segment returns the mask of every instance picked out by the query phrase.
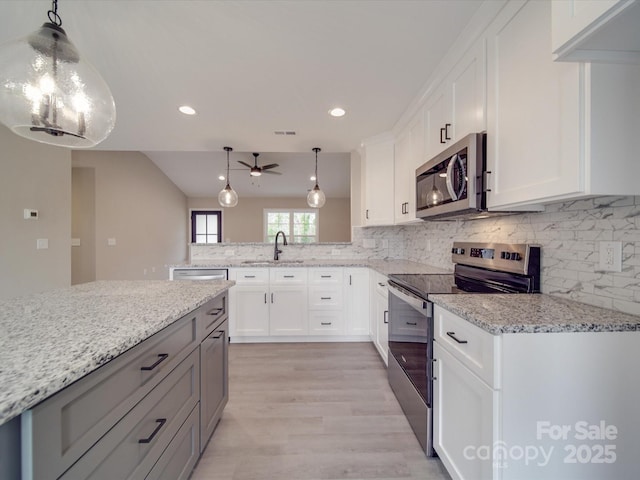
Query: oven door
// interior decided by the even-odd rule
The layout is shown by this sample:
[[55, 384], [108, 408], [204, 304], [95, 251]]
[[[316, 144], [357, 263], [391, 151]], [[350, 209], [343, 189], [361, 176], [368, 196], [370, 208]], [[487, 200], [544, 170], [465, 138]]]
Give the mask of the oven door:
[[389, 352], [396, 360], [426, 404], [430, 407], [432, 398], [431, 377], [430, 367], [431, 368], [433, 329], [433, 305], [390, 281], [389, 286]]

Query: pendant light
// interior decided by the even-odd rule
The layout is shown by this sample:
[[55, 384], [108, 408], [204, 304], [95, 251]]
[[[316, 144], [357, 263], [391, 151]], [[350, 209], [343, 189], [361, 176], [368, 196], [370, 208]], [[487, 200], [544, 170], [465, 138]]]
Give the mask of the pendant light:
[[115, 124], [115, 104], [109, 88], [96, 69], [82, 58], [61, 27], [62, 21], [57, 11], [57, 0], [53, 0], [48, 15], [49, 22], [45, 23], [36, 32], [0, 46], [0, 121], [18, 135], [43, 143], [72, 148], [85, 148], [94, 146], [104, 140], [111, 132]]
[[226, 187], [219, 192], [218, 198], [219, 204], [223, 207], [235, 207], [238, 203], [238, 196], [237, 194], [230, 185], [229, 180], [229, 152], [234, 150], [230, 147], [224, 147], [224, 149], [227, 153], [227, 160]]
[[313, 208], [321, 208], [325, 204], [326, 200], [325, 194], [320, 188], [318, 184], [318, 174], [317, 163], [318, 161], [317, 156], [321, 149], [317, 147], [312, 149], [315, 153], [315, 177], [316, 183], [313, 189], [309, 191], [307, 198], [308, 205]]

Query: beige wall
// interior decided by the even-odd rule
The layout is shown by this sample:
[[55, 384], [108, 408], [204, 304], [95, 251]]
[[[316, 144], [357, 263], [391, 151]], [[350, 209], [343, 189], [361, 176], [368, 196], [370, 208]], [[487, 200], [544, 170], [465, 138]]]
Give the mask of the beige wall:
[[95, 167], [74, 167], [71, 174], [72, 182], [72, 224], [71, 237], [80, 241], [80, 245], [72, 246], [71, 251], [71, 281], [72, 285], [94, 281], [96, 277], [96, 256], [95, 251], [96, 247], [95, 236], [96, 231], [95, 220]]
[[[309, 208], [306, 202], [306, 198], [293, 198], [285, 197], [277, 198], [241, 197], [237, 206], [229, 209], [224, 209], [220, 207], [216, 198], [188, 198], [188, 209], [219, 209], [223, 211], [223, 238], [225, 242], [263, 242], [263, 209], [268, 208]], [[325, 205], [320, 209], [319, 220], [320, 233], [319, 242], [347, 242], [351, 241], [350, 210], [350, 198], [328, 198]]]
[[[185, 196], [148, 157], [138, 152], [74, 151], [72, 157], [73, 167], [93, 168], [95, 172], [95, 276], [97, 280], [138, 279], [168, 279], [168, 269], [166, 265], [181, 263], [187, 261], [187, 202]], [[116, 239], [116, 246], [108, 246], [108, 238]]]
[[[0, 299], [69, 286], [70, 280], [71, 180], [71, 154], [69, 150], [50, 146], [18, 137], [3, 126], [0, 127]], [[39, 220], [25, 220], [22, 213], [25, 208], [39, 210]], [[36, 241], [38, 239], [48, 239], [48, 249], [36, 250]]]

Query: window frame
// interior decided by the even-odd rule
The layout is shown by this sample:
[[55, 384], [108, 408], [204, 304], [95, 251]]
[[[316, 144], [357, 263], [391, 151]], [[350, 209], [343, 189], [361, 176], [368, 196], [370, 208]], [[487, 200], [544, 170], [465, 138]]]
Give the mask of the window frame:
[[[297, 243], [301, 245], [317, 243], [319, 242], [319, 232], [320, 226], [319, 217], [319, 209], [313, 208], [263, 208], [263, 239], [264, 243], [272, 244], [275, 242], [268, 239], [268, 213], [289, 213], [289, 226], [290, 232], [293, 232], [294, 225], [293, 220], [295, 213], [315, 213], [315, 223], [316, 231], [313, 242], [305, 243]], [[287, 241], [292, 244], [296, 244], [294, 233], [287, 234]]]
[[[207, 208], [189, 208], [189, 237], [191, 244], [212, 245], [223, 243], [223, 233], [222, 229], [223, 223], [223, 209]], [[217, 234], [218, 242], [212, 243], [207, 242], [205, 243], [196, 242], [196, 228], [195, 230], [196, 215], [198, 214], [212, 215], [211, 214], [217, 215], [218, 232]]]

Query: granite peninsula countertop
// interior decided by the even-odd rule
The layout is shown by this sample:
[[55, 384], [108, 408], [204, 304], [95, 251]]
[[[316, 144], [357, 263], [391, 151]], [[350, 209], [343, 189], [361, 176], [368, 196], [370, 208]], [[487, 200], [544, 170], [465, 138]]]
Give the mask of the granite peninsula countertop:
[[506, 333], [547, 333], [570, 332], [619, 332], [640, 331], [640, 317], [594, 306], [545, 294], [465, 294], [461, 295], [430, 295], [430, 299], [436, 304], [441, 306], [494, 335]]
[[397, 274], [442, 274], [453, 273], [453, 269], [445, 269], [407, 260], [391, 259], [384, 260], [378, 259], [328, 259], [286, 260], [275, 261], [267, 259], [242, 259], [226, 260], [220, 259], [195, 262], [190, 264], [170, 265], [175, 268], [262, 268], [327, 267], [361, 267], [370, 268], [384, 275]]
[[99, 281], [0, 301], [0, 426], [23, 412], [151, 336], [232, 286], [234, 282], [222, 281], [178, 282], [152, 281]]

